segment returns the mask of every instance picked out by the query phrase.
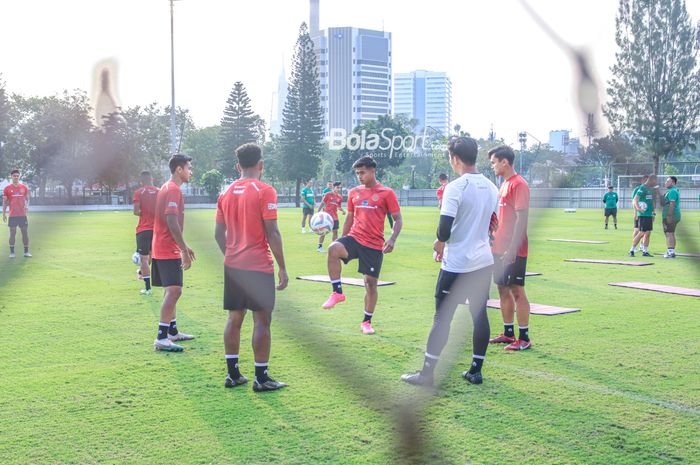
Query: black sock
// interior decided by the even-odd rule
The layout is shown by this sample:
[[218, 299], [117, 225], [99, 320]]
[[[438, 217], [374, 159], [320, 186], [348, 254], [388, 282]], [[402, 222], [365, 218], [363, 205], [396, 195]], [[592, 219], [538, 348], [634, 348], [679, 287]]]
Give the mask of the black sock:
[[369, 321], [370, 323], [373, 315], [373, 313], [368, 313], [365, 309], [363, 323]]
[[226, 362], [227, 366], [228, 374], [232, 379], [238, 379], [241, 375], [239, 369], [239, 359], [238, 355], [230, 355], [226, 354]]
[[519, 325], [519, 338], [520, 340], [529, 341], [529, 336], [528, 327], [520, 327]]
[[24, 248], [24, 253], [28, 253], [29, 252], [29, 248], [30, 247], [26, 246]]
[[151, 288], [150, 276], [148, 277], [144, 277], [143, 279], [145, 284], [145, 288], [146, 290], [150, 290]]
[[15, 248], [14, 246], [10, 246], [10, 251], [11, 253], [15, 253]]
[[338, 281], [331, 281], [333, 292], [335, 292], [339, 294], [341, 294], [343, 293], [342, 288], [342, 284], [341, 280], [336, 280]]
[[174, 318], [171, 322], [170, 322], [168, 331], [170, 335], [174, 335], [178, 334], [178, 331], [176, 321]]
[[432, 377], [436, 366], [438, 362], [438, 357], [431, 355], [426, 352], [425, 354], [424, 363], [421, 372], [422, 375]]
[[504, 324], [504, 335], [508, 337], [513, 337], [515, 336], [514, 329], [514, 324], [512, 323], [510, 324]]
[[484, 360], [484, 356], [478, 356], [474, 355], [473, 358], [471, 366], [468, 372], [473, 374], [481, 371]]
[[168, 332], [169, 324], [160, 322], [158, 332], [157, 339], [166, 339], [167, 337]]
[[268, 375], [268, 363], [262, 364], [255, 363], [255, 376], [256, 380], [260, 383], [263, 383], [271, 378]]

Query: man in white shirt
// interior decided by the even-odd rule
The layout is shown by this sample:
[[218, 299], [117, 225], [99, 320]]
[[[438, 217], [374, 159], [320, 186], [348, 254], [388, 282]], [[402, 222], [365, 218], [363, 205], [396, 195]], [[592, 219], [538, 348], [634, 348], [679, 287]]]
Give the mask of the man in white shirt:
[[437, 239], [434, 244], [435, 259], [442, 262], [435, 293], [436, 310], [432, 329], [429, 335], [423, 368], [420, 372], [403, 375], [401, 380], [414, 385], [433, 386], [434, 370], [440, 355], [448, 340], [450, 325], [457, 307], [468, 299], [473, 322], [473, 357], [471, 368], [463, 373], [463, 377], [472, 384], [482, 384], [481, 369], [489, 342], [489, 325], [486, 309], [494, 261], [489, 242], [490, 233], [497, 223], [495, 217], [498, 200], [498, 192], [494, 184], [476, 170], [478, 146], [474, 138], [458, 137], [451, 140], [448, 146], [450, 165], [459, 177], [446, 186], [440, 213], [440, 221], [437, 231]]

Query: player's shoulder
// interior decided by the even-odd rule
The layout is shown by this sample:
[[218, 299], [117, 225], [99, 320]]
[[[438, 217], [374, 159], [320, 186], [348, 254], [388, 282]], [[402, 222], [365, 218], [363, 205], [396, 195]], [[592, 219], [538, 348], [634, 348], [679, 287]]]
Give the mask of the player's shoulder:
[[251, 181], [251, 185], [258, 189], [259, 192], [263, 192], [267, 193], [274, 192], [276, 195], [276, 189], [272, 186], [266, 183], [259, 180]]

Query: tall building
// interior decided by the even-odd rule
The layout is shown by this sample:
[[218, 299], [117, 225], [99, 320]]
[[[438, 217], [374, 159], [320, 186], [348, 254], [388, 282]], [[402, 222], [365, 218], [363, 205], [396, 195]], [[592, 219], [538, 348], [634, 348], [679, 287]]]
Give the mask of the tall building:
[[317, 51], [321, 92], [321, 104], [323, 111], [325, 136], [328, 137], [331, 129], [342, 129], [349, 133], [357, 126], [365, 122], [375, 120], [380, 116], [391, 114], [392, 108], [392, 82], [391, 33], [387, 32], [351, 27], [332, 27], [319, 31], [319, 0], [310, 0], [310, 33]]
[[421, 133], [432, 128], [445, 136], [451, 133], [452, 127], [452, 87], [450, 78], [443, 72], [434, 72], [422, 70], [418, 70], [407, 73], [397, 73], [394, 77], [394, 104], [393, 111], [394, 115], [402, 114], [418, 121], [416, 131]]
[[565, 155], [571, 157], [577, 156], [580, 143], [579, 138], [570, 138], [570, 130], [555, 130], [549, 132], [549, 144], [553, 150], [561, 152]]
[[270, 123], [270, 134], [280, 135], [283, 118], [283, 110], [286, 102], [288, 90], [288, 84], [284, 67], [283, 64], [278, 80], [278, 87], [273, 96]]

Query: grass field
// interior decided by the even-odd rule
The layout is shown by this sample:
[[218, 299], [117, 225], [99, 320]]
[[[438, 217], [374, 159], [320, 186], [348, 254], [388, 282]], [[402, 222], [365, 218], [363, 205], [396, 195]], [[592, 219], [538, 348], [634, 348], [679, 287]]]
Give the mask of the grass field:
[[[534, 350], [510, 354], [491, 346], [484, 366], [484, 385], [470, 386], [459, 375], [470, 363], [469, 317], [462, 309], [453, 323], [453, 363], [443, 364], [446, 379], [437, 395], [429, 396], [398, 381], [401, 374], [419, 368], [433, 314], [433, 291], [439, 266], [430, 259], [438, 210], [431, 208], [405, 208], [405, 225], [395, 252], [385, 258], [382, 276], [399, 284], [381, 288], [373, 336], [360, 335], [363, 289], [346, 285], [347, 302], [328, 312], [319, 307], [330, 291], [330, 285], [292, 280], [288, 289], [277, 294], [270, 373], [290, 386], [276, 393], [256, 394], [248, 387], [224, 390], [222, 261], [213, 239], [213, 210], [187, 210], [185, 236], [199, 258], [185, 276], [185, 290], [178, 309], [178, 327], [197, 336], [180, 355], [153, 352], [160, 297], [141, 297], [132, 263], [135, 218], [128, 212], [33, 214], [30, 218], [34, 259], [0, 259], [0, 329], [0, 464], [180, 463], [185, 464], [364, 464], [403, 463], [405, 419], [399, 415], [401, 405], [424, 406], [418, 425], [424, 463], [485, 464], [700, 464], [700, 299], [607, 286], [610, 281], [637, 281], [700, 288], [700, 258], [653, 259], [653, 267], [629, 267], [566, 263], [563, 258], [626, 258], [631, 232], [630, 211], [621, 211], [620, 230], [602, 230], [602, 210], [565, 214], [561, 210], [533, 211], [528, 268], [544, 275], [527, 279], [527, 289], [532, 302], [583, 308], [579, 313], [549, 317], [532, 315], [530, 329]], [[315, 252], [314, 236], [299, 234], [299, 210], [280, 210], [282, 231], [290, 277], [325, 273], [325, 256]], [[678, 251], [700, 252], [697, 212], [683, 212], [686, 237], [680, 237]], [[250, 316], [244, 325], [241, 364], [244, 375], [253, 376]], [[611, 241], [603, 245], [546, 242], [552, 237]], [[661, 232], [654, 231], [650, 250], [662, 254], [665, 248]], [[502, 331], [500, 312], [490, 310], [492, 335]], [[344, 274], [357, 277], [353, 263]]]

